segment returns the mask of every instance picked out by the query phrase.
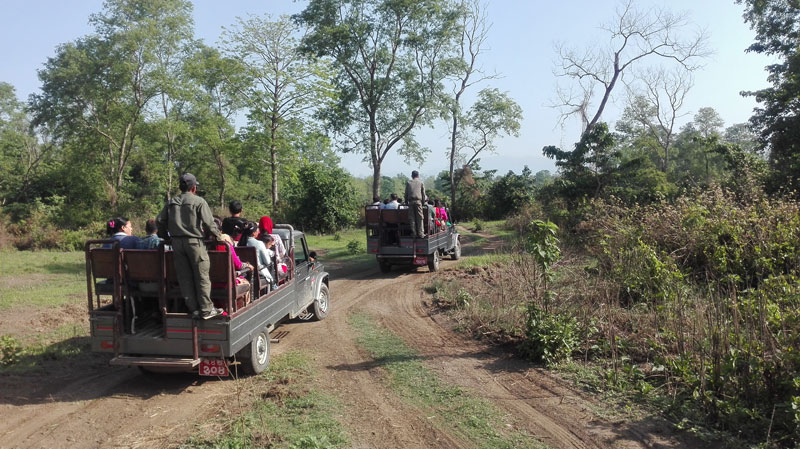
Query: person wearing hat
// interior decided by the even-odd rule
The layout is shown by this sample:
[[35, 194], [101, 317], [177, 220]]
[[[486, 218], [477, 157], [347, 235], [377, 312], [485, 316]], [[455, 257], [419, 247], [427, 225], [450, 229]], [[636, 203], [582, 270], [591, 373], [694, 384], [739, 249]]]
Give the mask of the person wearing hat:
[[205, 200], [196, 194], [198, 183], [196, 177], [189, 173], [185, 173], [180, 177], [179, 184], [181, 194], [171, 199], [163, 208], [156, 220], [160, 236], [171, 236], [174, 255], [174, 265], [182, 294], [190, 311], [206, 320], [223, 313], [222, 309], [215, 308], [210, 298], [211, 283], [209, 278], [210, 260], [203, 240], [204, 228], [220, 242], [221, 237], [210, 208]]
[[412, 179], [407, 182], [406, 186], [405, 195], [409, 208], [409, 220], [416, 238], [425, 238], [423, 223], [423, 201], [426, 197], [424, 185], [423, 181], [419, 177], [418, 171], [414, 170], [411, 177]]

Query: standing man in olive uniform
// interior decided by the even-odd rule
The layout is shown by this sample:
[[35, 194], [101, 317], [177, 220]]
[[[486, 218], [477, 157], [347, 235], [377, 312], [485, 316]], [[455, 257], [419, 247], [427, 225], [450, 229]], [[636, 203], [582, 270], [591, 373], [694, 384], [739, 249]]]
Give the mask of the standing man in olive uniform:
[[411, 175], [412, 179], [407, 182], [404, 196], [409, 206], [409, 220], [415, 233], [416, 238], [425, 238], [423, 226], [423, 201], [426, 197], [425, 192], [424, 183], [420, 180], [418, 171], [414, 170]]
[[194, 175], [186, 173], [180, 177], [179, 186], [182, 193], [169, 201], [162, 210], [156, 220], [160, 235], [165, 236], [167, 230], [171, 238], [174, 255], [174, 264], [182, 295], [185, 299], [187, 307], [195, 315], [207, 319], [220, 315], [223, 311], [214, 307], [210, 297], [211, 284], [209, 276], [210, 260], [203, 240], [205, 227], [219, 241], [220, 233], [214, 221], [210, 208], [205, 200], [196, 194], [198, 184]]

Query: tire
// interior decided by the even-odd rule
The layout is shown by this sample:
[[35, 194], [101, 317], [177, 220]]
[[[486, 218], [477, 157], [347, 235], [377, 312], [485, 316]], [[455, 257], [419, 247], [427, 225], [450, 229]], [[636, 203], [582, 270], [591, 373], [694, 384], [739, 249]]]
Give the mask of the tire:
[[313, 316], [313, 321], [320, 321], [326, 318], [328, 315], [330, 303], [329, 292], [328, 286], [323, 283], [320, 288], [320, 294], [307, 309]]
[[440, 261], [439, 252], [437, 248], [432, 254], [428, 256], [428, 267], [430, 272], [435, 272], [438, 270]]
[[270, 339], [266, 330], [261, 330], [254, 338], [239, 354], [242, 360], [242, 368], [245, 374], [252, 375], [259, 374], [265, 370], [269, 364], [270, 354]]
[[461, 256], [461, 252], [460, 239], [457, 238], [456, 241], [452, 254], [451, 253], [452, 260], [458, 260]]
[[379, 268], [382, 273], [389, 273], [391, 270], [391, 264], [379, 258], [378, 262]]

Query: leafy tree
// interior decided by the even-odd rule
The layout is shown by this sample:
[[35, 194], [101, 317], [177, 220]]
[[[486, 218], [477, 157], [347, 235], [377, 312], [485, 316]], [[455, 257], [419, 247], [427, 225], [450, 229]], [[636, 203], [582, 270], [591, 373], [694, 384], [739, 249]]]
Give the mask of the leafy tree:
[[620, 155], [614, 147], [614, 138], [605, 123], [600, 122], [584, 135], [573, 151], [565, 151], [553, 146], [547, 146], [543, 148], [544, 155], [556, 160], [556, 166], [560, 168], [561, 176], [553, 186], [558, 195], [573, 201], [581, 198], [601, 196], [604, 187], [610, 183]]
[[755, 154], [759, 152], [758, 137], [753, 131], [751, 125], [746, 123], [740, 123], [738, 124], [734, 124], [725, 129], [723, 133], [723, 140], [726, 142], [738, 145], [743, 150], [752, 154]]
[[443, 104], [443, 115], [450, 127], [449, 169], [450, 187], [450, 201], [452, 205], [456, 205], [456, 193], [457, 187], [456, 168], [470, 165], [471, 160], [465, 161], [461, 151], [465, 143], [462, 129], [468, 120], [462, 109], [462, 97], [468, 88], [480, 82], [498, 75], [486, 75], [478, 64], [478, 58], [486, 51], [485, 44], [489, 28], [484, 8], [478, 0], [461, 1], [460, 16], [458, 27], [458, 43], [456, 52], [457, 57], [452, 58], [452, 73], [449, 77], [452, 84], [451, 92], [446, 95], [444, 91], [440, 94]]
[[218, 189], [217, 205], [224, 208], [230, 177], [237, 174], [235, 168], [241, 144], [236, 137], [233, 122], [235, 116], [244, 105], [237, 93], [245, 83], [243, 67], [236, 60], [224, 56], [216, 49], [199, 44], [192, 57], [185, 62], [184, 69], [186, 75], [192, 82], [192, 97], [184, 120], [192, 125], [191, 142], [186, 142], [190, 147], [197, 150], [186, 156], [197, 158], [204, 154], [208, 154], [215, 164], [214, 183]]
[[[469, 166], [484, 152], [495, 152], [494, 140], [502, 134], [518, 136], [522, 112], [521, 107], [505, 93], [501, 92], [497, 89], [486, 88], [480, 91], [477, 99], [464, 118], [463, 123], [463, 131], [459, 134], [458, 145], [455, 152], [455, 157], [462, 162], [461, 166]], [[450, 190], [451, 202], [455, 202], [455, 194], [461, 177], [455, 177], [454, 165], [451, 157], [450, 174], [452, 184]]]
[[285, 15], [273, 22], [268, 15], [263, 17], [251, 16], [246, 19], [238, 18], [238, 25], [223, 32], [226, 54], [237, 59], [245, 67], [250, 80], [249, 85], [243, 87], [240, 92], [250, 108], [250, 120], [265, 132], [265, 139], [258, 139], [265, 147], [262, 153], [263, 162], [270, 167], [272, 199], [273, 206], [279, 202], [279, 165], [283, 154], [288, 153], [292, 146], [291, 137], [295, 137], [288, 128], [301, 128], [309, 112], [326, 104], [330, 97], [327, 69], [321, 60], [308, 60], [299, 50], [297, 37], [300, 29]]
[[306, 231], [321, 232], [332, 232], [350, 226], [355, 223], [359, 202], [355, 190], [350, 182], [350, 176], [345, 171], [338, 167], [331, 167], [318, 163], [313, 163], [302, 166], [298, 173], [298, 195], [290, 201], [293, 206], [293, 218], [300, 228]]
[[747, 93], [755, 98], [760, 105], [751, 119], [751, 123], [759, 135], [761, 146], [769, 150], [769, 163], [774, 172], [771, 184], [772, 189], [784, 188], [797, 189], [800, 185], [800, 100], [800, 44], [800, 6], [796, 1], [776, 0], [737, 0], [737, 4], [743, 4], [745, 8], [744, 19], [756, 33], [755, 41], [747, 50], [777, 57], [778, 62], [767, 66], [771, 87]]
[[86, 160], [96, 159], [100, 166], [112, 210], [116, 210], [128, 174], [131, 155], [139, 148], [136, 141], [150, 102], [163, 90], [163, 67], [158, 64], [157, 52], [164, 50], [162, 44], [182, 39], [187, 27], [191, 26], [191, 4], [184, 0], [107, 0], [103, 13], [92, 15], [89, 21], [95, 26], [95, 33], [59, 47], [56, 56], [49, 58], [39, 76], [42, 83], [41, 94], [32, 96], [32, 109], [35, 117], [34, 124], [48, 124], [62, 143], [71, 140], [81, 141], [72, 148], [83, 152]]
[[518, 212], [525, 208], [532, 201], [535, 190], [535, 180], [530, 169], [526, 165], [519, 176], [512, 171], [496, 180], [489, 189], [488, 194], [488, 208], [487, 213], [489, 219], [501, 219]]
[[49, 164], [55, 156], [55, 146], [49, 142], [40, 140], [32, 133], [30, 119], [24, 104], [17, 99], [14, 87], [8, 83], [0, 82], [0, 204], [6, 205], [12, 202], [28, 202], [35, 196], [34, 187], [43, 170], [47, 169]]
[[363, 153], [373, 169], [373, 196], [381, 195], [381, 169], [383, 160], [390, 151], [399, 146], [398, 153], [409, 159], [421, 161], [425, 152], [414, 140], [413, 129], [433, 118], [429, 112], [441, 87], [440, 83], [446, 74], [443, 62], [452, 46], [457, 30], [458, 13], [446, 0], [401, 1], [389, 0], [311, 0], [308, 5], [295, 19], [310, 29], [302, 41], [303, 50], [318, 57], [330, 58], [338, 72], [334, 82], [338, 94], [338, 103], [323, 113], [332, 130], [344, 138], [344, 151], [357, 151]]

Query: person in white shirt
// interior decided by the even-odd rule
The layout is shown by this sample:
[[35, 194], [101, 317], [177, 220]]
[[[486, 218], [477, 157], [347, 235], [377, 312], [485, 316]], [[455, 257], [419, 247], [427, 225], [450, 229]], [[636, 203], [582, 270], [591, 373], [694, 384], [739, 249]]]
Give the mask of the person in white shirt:
[[390, 196], [390, 201], [386, 204], [384, 205], [383, 209], [398, 209], [399, 205], [398, 198], [397, 194], [393, 193]]

